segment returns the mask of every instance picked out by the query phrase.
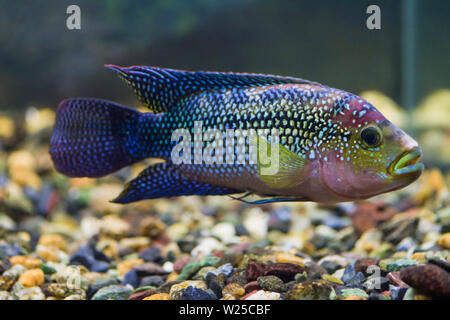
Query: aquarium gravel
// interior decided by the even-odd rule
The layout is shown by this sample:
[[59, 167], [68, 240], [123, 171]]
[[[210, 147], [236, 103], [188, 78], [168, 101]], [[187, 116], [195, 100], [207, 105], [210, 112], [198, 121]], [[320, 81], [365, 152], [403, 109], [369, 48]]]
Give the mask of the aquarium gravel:
[[102, 179], [68, 178], [54, 171], [48, 151], [48, 143], [54, 118], [53, 109], [31, 109], [23, 116], [0, 115], [0, 299], [5, 300], [234, 300], [417, 300], [450, 298], [450, 212], [448, 187], [450, 175], [429, 167], [417, 182], [405, 189], [364, 201], [327, 206], [304, 202], [249, 205], [225, 196], [197, 197], [184, 197], [143, 201], [128, 206], [108, 202], [121, 191], [121, 186], [145, 167], [146, 163], [135, 165]]

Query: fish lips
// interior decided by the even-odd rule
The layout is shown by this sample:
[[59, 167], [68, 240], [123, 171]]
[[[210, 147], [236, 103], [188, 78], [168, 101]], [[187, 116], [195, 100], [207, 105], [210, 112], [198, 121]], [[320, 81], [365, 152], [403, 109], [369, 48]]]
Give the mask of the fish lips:
[[421, 159], [422, 153], [421, 148], [417, 146], [403, 153], [396, 158], [390, 165], [388, 170], [391, 175], [395, 177], [397, 176], [402, 177], [412, 176], [419, 177], [424, 169], [423, 163], [417, 162]]

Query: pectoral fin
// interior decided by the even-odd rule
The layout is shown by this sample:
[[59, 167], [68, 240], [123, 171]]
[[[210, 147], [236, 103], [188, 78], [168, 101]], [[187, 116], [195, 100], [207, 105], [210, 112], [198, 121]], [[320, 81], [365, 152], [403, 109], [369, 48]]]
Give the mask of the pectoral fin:
[[[303, 158], [297, 154], [291, 151], [281, 144], [276, 141], [273, 142], [278, 145], [273, 148], [272, 143], [261, 137], [255, 135], [250, 138], [257, 145], [257, 157], [258, 177], [265, 183], [272, 188], [277, 189], [282, 189], [296, 186], [302, 183], [305, 177], [305, 172], [304, 168], [309, 161]], [[272, 156], [272, 152], [278, 153], [278, 156]]]

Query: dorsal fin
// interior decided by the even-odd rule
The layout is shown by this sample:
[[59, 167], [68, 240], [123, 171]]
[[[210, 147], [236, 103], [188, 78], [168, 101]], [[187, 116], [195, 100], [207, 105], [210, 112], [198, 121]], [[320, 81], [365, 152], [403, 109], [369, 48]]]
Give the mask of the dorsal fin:
[[197, 92], [207, 90], [252, 87], [271, 85], [292, 83], [318, 85], [323, 86], [317, 83], [299, 78], [270, 75], [245, 73], [233, 73], [200, 71], [194, 72], [146, 66], [141, 66], [121, 67], [113, 65], [104, 65], [108, 68], [117, 72], [134, 90], [140, 101], [154, 112], [167, 112], [174, 103], [184, 96]]

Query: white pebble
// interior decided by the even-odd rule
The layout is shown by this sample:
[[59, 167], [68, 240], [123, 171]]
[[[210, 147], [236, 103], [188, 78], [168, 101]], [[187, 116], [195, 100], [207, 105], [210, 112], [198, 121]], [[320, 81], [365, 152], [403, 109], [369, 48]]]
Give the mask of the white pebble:
[[255, 207], [250, 209], [246, 212], [243, 220], [243, 224], [246, 229], [252, 238], [258, 240], [262, 239], [267, 236], [269, 215], [260, 208]]
[[164, 271], [169, 272], [167, 273], [173, 272], [173, 263], [169, 261], [166, 261], [163, 265], [163, 267], [162, 265]]
[[261, 290], [260, 290], [247, 297], [245, 300], [279, 300], [280, 298], [280, 293], [267, 291]]
[[209, 238], [204, 238], [200, 240], [199, 244], [191, 251], [191, 255], [194, 257], [200, 254], [205, 255], [209, 255], [212, 251], [217, 250], [221, 250], [224, 248], [223, 244], [216, 239], [211, 237], [207, 237]]
[[233, 224], [228, 222], [223, 222], [216, 224], [211, 230], [211, 234], [214, 236], [218, 237], [222, 242], [227, 243], [231, 242], [232, 241], [234, 236], [235, 236], [235, 228]]
[[338, 279], [342, 280], [343, 275], [345, 270], [345, 268], [341, 268], [343, 269], [340, 269], [336, 271], [332, 274], [332, 276]]

